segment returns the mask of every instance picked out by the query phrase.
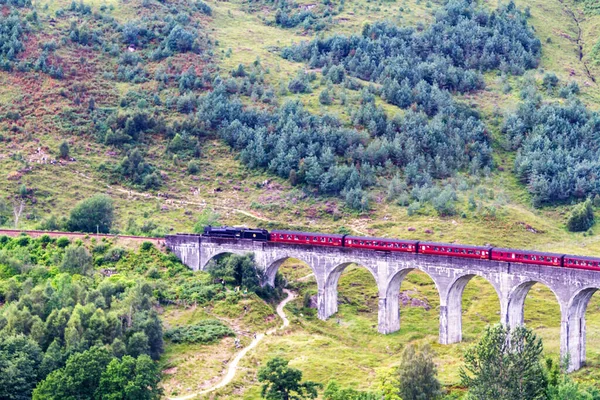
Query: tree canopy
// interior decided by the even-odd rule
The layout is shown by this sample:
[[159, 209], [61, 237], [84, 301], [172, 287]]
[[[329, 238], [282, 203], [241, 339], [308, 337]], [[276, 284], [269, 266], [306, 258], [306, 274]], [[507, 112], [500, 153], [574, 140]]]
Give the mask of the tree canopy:
[[527, 399], [533, 400], [546, 398], [547, 379], [541, 363], [542, 342], [531, 330], [525, 327], [517, 327], [512, 330], [500, 324], [488, 328], [479, 342], [465, 353], [465, 365], [460, 371], [462, 384], [468, 388], [470, 398], [485, 400], [493, 399], [502, 400]]
[[114, 220], [114, 208], [113, 201], [109, 196], [98, 194], [90, 198], [80, 201], [71, 212], [68, 222], [68, 228], [73, 231], [88, 232], [92, 233], [96, 232], [105, 233], [109, 233]]
[[267, 362], [267, 364], [259, 370], [258, 375], [259, 382], [264, 382], [261, 391], [261, 396], [268, 400], [289, 400], [312, 399], [317, 398], [317, 390], [319, 384], [309, 381], [302, 382], [302, 371], [292, 368], [288, 366], [288, 361], [279, 357], [275, 357]]
[[402, 353], [401, 363], [398, 369], [399, 395], [404, 400], [434, 400], [440, 398], [442, 394], [441, 385], [436, 376], [437, 370], [433, 360], [433, 356], [428, 345], [419, 351], [412, 345], [408, 345]]

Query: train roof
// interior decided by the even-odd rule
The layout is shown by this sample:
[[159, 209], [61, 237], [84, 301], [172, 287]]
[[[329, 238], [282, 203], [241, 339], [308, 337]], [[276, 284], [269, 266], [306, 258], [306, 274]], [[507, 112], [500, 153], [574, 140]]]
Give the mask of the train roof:
[[521, 254], [528, 254], [544, 256], [562, 257], [565, 254], [547, 252], [543, 252], [530, 250], [517, 249], [505, 248], [498, 248], [494, 247], [493, 250], [494, 251], [509, 252]]
[[584, 256], [574, 255], [570, 255], [566, 254], [565, 257], [566, 258], [581, 260], [587, 260], [596, 261], [600, 262], [600, 257]]
[[421, 241], [420, 240], [419, 245], [432, 245], [437, 246], [454, 247], [465, 248], [490, 250], [493, 248], [490, 246], [476, 246], [472, 245], [454, 244], [450, 243], [432, 242], [427, 242]]
[[347, 236], [344, 238], [354, 240], [362, 240], [381, 241], [390, 242], [407, 243], [416, 244], [419, 242], [416, 240], [409, 240], [390, 238], [375, 237], [355, 236]]
[[281, 230], [273, 230], [272, 229], [271, 234], [277, 234], [282, 233], [282, 234], [303, 235], [307, 235], [325, 237], [340, 238], [340, 240], [343, 236], [344, 235], [336, 234], [329, 234], [314, 232], [295, 231]]

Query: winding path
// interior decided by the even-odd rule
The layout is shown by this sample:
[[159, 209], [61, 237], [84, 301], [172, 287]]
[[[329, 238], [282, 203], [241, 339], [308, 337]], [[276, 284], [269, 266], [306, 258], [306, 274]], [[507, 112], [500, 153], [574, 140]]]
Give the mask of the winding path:
[[284, 307], [297, 296], [294, 293], [286, 289], [282, 290], [288, 295], [277, 307], [276, 311], [284, 323], [278, 328], [276, 327], [269, 330], [265, 333], [258, 334], [254, 340], [246, 347], [239, 352], [228, 366], [227, 374], [223, 378], [218, 384], [202, 391], [184, 396], [180, 397], [172, 397], [168, 400], [189, 400], [201, 395], [207, 394], [228, 385], [233, 379], [237, 371], [239, 362], [251, 349], [255, 348], [262, 339], [267, 335], [271, 335], [279, 329], [282, 329], [289, 326], [289, 321], [284, 312]]

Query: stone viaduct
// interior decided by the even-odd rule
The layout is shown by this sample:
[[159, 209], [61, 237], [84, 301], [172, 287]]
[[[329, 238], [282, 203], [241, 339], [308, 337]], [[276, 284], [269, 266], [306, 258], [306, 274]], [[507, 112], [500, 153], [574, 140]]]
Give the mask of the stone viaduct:
[[400, 329], [399, 294], [401, 282], [410, 271], [417, 270], [426, 273], [434, 282], [440, 296], [439, 341], [443, 345], [462, 341], [462, 294], [467, 283], [475, 276], [480, 276], [491, 284], [496, 291], [500, 302], [502, 324], [514, 327], [524, 324], [524, 301], [531, 287], [538, 282], [546, 286], [555, 294], [561, 311], [561, 356], [568, 355], [570, 360], [569, 371], [577, 370], [584, 365], [586, 353], [586, 336], [585, 313], [590, 298], [600, 287], [600, 272], [553, 267], [441, 256], [387, 252], [306, 245], [300, 245], [204, 237], [197, 235], [178, 234], [166, 238], [167, 247], [177, 255], [185, 265], [194, 270], [203, 270], [213, 257], [226, 253], [242, 255], [254, 252], [256, 264], [265, 270], [266, 284], [273, 285], [278, 268], [286, 259], [293, 258], [305, 262], [312, 270], [316, 278], [318, 289], [317, 301], [319, 318], [324, 320], [337, 312], [338, 308], [337, 288], [340, 275], [349, 264], [357, 264], [369, 270], [377, 284], [379, 296], [378, 331], [384, 335]]

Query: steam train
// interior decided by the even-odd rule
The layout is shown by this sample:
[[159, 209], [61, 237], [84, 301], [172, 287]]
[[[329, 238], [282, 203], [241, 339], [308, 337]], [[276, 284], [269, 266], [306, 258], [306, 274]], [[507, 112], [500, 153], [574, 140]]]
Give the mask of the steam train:
[[203, 236], [254, 240], [258, 241], [291, 244], [354, 248], [379, 251], [437, 255], [453, 257], [492, 260], [498, 261], [590, 270], [600, 271], [600, 258], [551, 253], [514, 249], [431, 242], [397, 239], [303, 232], [279, 230], [250, 229], [231, 227], [215, 227], [209, 226], [204, 229]]

